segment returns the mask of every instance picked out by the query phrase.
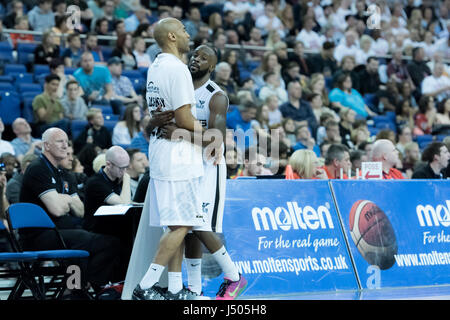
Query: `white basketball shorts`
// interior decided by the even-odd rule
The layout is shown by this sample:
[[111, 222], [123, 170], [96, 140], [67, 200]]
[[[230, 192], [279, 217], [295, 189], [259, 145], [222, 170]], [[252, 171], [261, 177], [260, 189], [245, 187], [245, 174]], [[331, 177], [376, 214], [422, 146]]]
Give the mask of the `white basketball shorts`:
[[148, 190], [149, 204], [150, 226], [158, 226], [162, 227], [171, 226], [194, 226], [198, 227], [203, 226], [206, 222], [206, 214], [202, 212], [202, 207], [200, 199], [200, 177], [195, 179], [176, 181], [171, 181], [154, 179], [150, 178]]

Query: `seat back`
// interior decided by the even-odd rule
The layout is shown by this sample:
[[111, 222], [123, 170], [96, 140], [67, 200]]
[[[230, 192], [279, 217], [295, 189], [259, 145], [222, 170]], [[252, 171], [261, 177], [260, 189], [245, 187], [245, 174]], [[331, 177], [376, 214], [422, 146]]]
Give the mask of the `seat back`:
[[30, 228], [48, 228], [52, 229], [56, 227], [53, 222], [45, 211], [39, 206], [35, 204], [31, 203], [16, 203], [9, 206], [8, 210], [9, 221], [13, 229]]

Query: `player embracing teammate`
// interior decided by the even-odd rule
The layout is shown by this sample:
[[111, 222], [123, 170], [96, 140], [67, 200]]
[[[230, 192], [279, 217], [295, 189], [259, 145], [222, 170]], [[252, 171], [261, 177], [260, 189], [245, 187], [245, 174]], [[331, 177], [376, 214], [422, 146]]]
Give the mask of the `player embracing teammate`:
[[[200, 47], [195, 51], [190, 63], [190, 71], [182, 61], [182, 56], [189, 51], [189, 36], [181, 22], [173, 17], [159, 20], [154, 31], [154, 37], [162, 51], [149, 68], [147, 82], [147, 100], [150, 113], [155, 119], [162, 118], [168, 125], [153, 128], [150, 138], [149, 146], [150, 180], [147, 193], [149, 204], [149, 210], [142, 215], [149, 214], [149, 226], [167, 227], [166, 232], [161, 238], [155, 255], [145, 275], [133, 290], [132, 299], [139, 300], [172, 300], [201, 299], [201, 258], [200, 241], [204, 243], [223, 270], [225, 278], [215, 299], [234, 299], [245, 289], [247, 282], [239, 273], [223, 244], [213, 231], [221, 231], [221, 224], [225, 191], [226, 168], [223, 153], [223, 138], [225, 134], [226, 113], [228, 106], [228, 99], [208, 77], [214, 69], [217, 60], [214, 50], [205, 46]], [[190, 288], [183, 287], [181, 267], [185, 237], [187, 249], [186, 253]], [[197, 120], [196, 96], [199, 94], [208, 101], [201, 114], [201, 122]], [[168, 289], [164, 290], [158, 283], [166, 265], [168, 268]], [[203, 157], [203, 147], [210, 145], [213, 140], [216, 148], [205, 148], [210, 155], [214, 149], [213, 157]], [[216, 128], [212, 134], [205, 129]], [[221, 138], [217, 146], [217, 137]], [[194, 83], [197, 89], [194, 93]]]

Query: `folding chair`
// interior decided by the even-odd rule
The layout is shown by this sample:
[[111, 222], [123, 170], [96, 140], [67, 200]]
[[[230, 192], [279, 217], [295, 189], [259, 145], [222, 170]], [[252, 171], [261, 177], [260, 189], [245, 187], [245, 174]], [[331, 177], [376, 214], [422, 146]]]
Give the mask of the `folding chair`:
[[[89, 257], [89, 252], [84, 250], [78, 250], [65, 249], [61, 250], [53, 250], [31, 251], [37, 254], [38, 262], [33, 264], [33, 271], [39, 278], [40, 288], [44, 295], [51, 294], [50, 297], [58, 299], [61, 298], [66, 288], [66, 284], [69, 274], [67, 274], [67, 267], [72, 264], [77, 260], [84, 259]], [[63, 248], [67, 248], [58, 230], [48, 215], [40, 206], [30, 203], [15, 203], [10, 206], [6, 212], [7, 219], [10, 229], [15, 231], [26, 228], [40, 228], [54, 230], [57, 240]], [[11, 232], [12, 245], [15, 251], [20, 252], [24, 252], [20, 244], [15, 232]], [[41, 262], [49, 261], [53, 262], [56, 266], [43, 266]], [[51, 277], [50, 282], [46, 283], [44, 277]]]
[[[0, 279], [7, 279], [11, 278], [16, 280], [12, 287], [1, 287], [0, 290], [6, 290], [10, 291], [8, 298], [8, 300], [16, 300], [22, 297], [22, 296], [26, 288], [31, 291], [33, 299], [42, 299], [42, 294], [39, 289], [39, 287], [34, 278], [30, 264], [31, 263], [37, 261], [38, 255], [33, 252], [0, 252], [0, 264], [5, 264], [10, 265], [0, 271]], [[0, 221], [0, 233], [4, 234], [10, 242], [10, 236], [9, 232], [5, 227], [2, 221]], [[15, 264], [18, 268], [11, 268], [10, 264]]]

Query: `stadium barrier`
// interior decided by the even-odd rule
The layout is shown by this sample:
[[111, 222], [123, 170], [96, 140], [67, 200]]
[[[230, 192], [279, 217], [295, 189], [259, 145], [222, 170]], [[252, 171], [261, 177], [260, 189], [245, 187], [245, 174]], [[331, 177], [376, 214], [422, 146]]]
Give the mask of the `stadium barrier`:
[[[406, 287], [450, 285], [450, 199], [450, 181], [412, 180], [407, 181], [285, 180], [267, 180], [227, 180], [227, 187], [223, 231], [226, 245], [234, 262], [249, 281], [249, 285], [242, 298], [296, 295], [305, 293], [348, 293]], [[222, 279], [217, 277], [206, 281], [204, 289], [205, 295], [214, 295]]]

